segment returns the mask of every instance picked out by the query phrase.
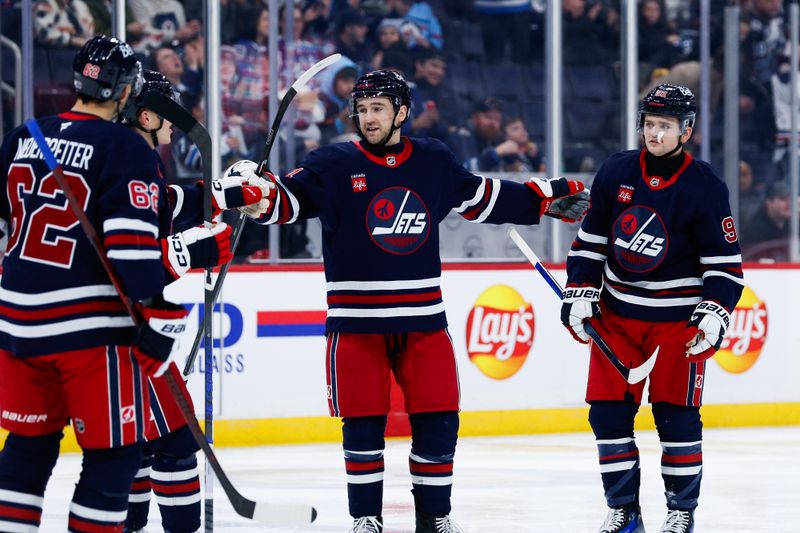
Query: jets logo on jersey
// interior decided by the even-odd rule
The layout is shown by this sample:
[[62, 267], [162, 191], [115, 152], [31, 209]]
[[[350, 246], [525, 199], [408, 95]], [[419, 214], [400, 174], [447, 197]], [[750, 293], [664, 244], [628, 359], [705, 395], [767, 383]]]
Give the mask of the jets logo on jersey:
[[668, 237], [665, 225], [656, 212], [645, 206], [638, 205], [627, 208], [616, 220], [612, 228], [612, 234], [615, 256], [620, 265], [630, 271], [637, 272], [645, 272], [656, 268], [663, 260], [666, 255], [668, 246]]
[[373, 198], [368, 207], [366, 215], [366, 222], [367, 230], [374, 243], [387, 252], [400, 255], [413, 254], [427, 239], [430, 232], [430, 217], [426, 206], [415, 192], [401, 187], [393, 187], [382, 190]]

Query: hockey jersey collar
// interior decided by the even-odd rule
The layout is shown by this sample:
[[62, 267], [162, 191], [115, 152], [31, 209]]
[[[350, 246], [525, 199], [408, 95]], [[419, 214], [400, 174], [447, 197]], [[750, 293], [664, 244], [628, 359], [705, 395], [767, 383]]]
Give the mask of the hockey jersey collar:
[[640, 153], [639, 161], [643, 180], [648, 187], [653, 190], [658, 190], [663, 189], [672, 185], [676, 182], [679, 176], [685, 171], [689, 164], [693, 161], [693, 157], [688, 152], [684, 152], [685, 157], [683, 163], [673, 175], [666, 179], [661, 176], [651, 176], [647, 173], [645, 157], [647, 151], [644, 147]]
[[81, 120], [103, 120], [101, 117], [94, 115], [86, 113], [69, 111], [58, 114], [59, 118], [66, 120], [78, 121]]
[[370, 152], [363, 147], [360, 141], [353, 141], [356, 147], [373, 163], [390, 168], [394, 168], [398, 167], [406, 161], [410, 156], [412, 152], [412, 143], [408, 137], [402, 137], [401, 140], [403, 143], [403, 149], [398, 153], [388, 153], [382, 156], [379, 156]]

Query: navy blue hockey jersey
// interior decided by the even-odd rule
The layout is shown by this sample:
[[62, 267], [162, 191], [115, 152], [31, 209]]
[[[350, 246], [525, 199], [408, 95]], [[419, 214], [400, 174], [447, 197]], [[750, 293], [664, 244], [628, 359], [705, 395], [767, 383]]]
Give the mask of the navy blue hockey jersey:
[[438, 330], [447, 326], [440, 284], [441, 269], [438, 225], [452, 209], [471, 222], [534, 224], [539, 222], [540, 199], [531, 189], [519, 183], [476, 176], [464, 169], [445, 145], [434, 139], [404, 139], [402, 152], [381, 157], [367, 151], [357, 143], [343, 143], [323, 147], [309, 154], [299, 168], [277, 182], [278, 192], [274, 208], [261, 219], [261, 223], [289, 223], [301, 218], [320, 217], [322, 226], [323, 253], [327, 287], [328, 310], [326, 331], [370, 333]]
[[700, 300], [712, 300], [720, 303], [730, 312], [737, 303], [743, 288], [740, 247], [729, 205], [727, 188], [709, 164], [693, 159], [688, 152], [680, 169], [672, 177], [648, 176], [644, 163], [645, 151], [631, 150], [612, 155], [599, 169], [591, 188], [591, 206], [568, 255], [567, 264], [569, 286], [589, 285], [602, 288], [601, 298], [613, 311], [630, 318], [653, 321], [687, 321]]
[[[101, 264], [27, 129], [23, 126], [8, 133], [0, 150], [0, 218], [8, 229], [9, 236], [0, 285], [0, 348], [23, 357], [109, 344], [130, 344], [133, 333], [131, 320]], [[156, 154], [134, 130], [86, 114], [69, 112], [39, 120], [40, 127], [101, 239], [127, 293], [134, 301], [149, 298], [161, 292], [167, 280], [161, 257], [160, 239], [166, 236], [170, 227], [166, 185], [159, 174]]]

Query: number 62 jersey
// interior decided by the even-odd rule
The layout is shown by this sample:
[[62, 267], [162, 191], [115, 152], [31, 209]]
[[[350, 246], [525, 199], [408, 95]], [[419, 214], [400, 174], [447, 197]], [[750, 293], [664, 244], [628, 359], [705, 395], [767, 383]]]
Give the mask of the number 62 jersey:
[[591, 206], [567, 257], [568, 285], [602, 287], [601, 299], [616, 313], [634, 319], [663, 322], [688, 320], [700, 300], [712, 300], [720, 303], [730, 312], [736, 305], [743, 287], [740, 247], [729, 205], [727, 187], [708, 163], [694, 159], [687, 153], [683, 164], [673, 176], [649, 176], [645, 168], [645, 151], [625, 151], [611, 156], [599, 169], [591, 188]]
[[[109, 344], [130, 344], [133, 333], [131, 320], [63, 193], [26, 128], [22, 126], [7, 134], [0, 149], [0, 237], [5, 243], [2, 279], [0, 283], [0, 348], [21, 357], [68, 351]], [[68, 112], [38, 120], [48, 144], [63, 168], [66, 178], [102, 241], [128, 296], [135, 302], [161, 293], [166, 282], [159, 241], [169, 233], [171, 220], [164, 179], [158, 175], [156, 154], [133, 130], [89, 114]]]

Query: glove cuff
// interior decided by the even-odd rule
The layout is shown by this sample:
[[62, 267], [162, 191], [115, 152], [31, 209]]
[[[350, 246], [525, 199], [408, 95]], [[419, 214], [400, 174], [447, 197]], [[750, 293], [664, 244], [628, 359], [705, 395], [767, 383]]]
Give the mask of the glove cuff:
[[598, 302], [600, 298], [600, 289], [592, 286], [581, 286], [579, 287], [566, 287], [562, 294], [562, 300], [566, 302], [571, 302], [577, 300], [588, 300], [594, 302]]
[[169, 273], [176, 279], [180, 278], [190, 269], [191, 263], [191, 259], [188, 247], [182, 234], [177, 233], [167, 237], [161, 241], [162, 247], [162, 260]]
[[699, 323], [701, 317], [698, 315], [706, 314], [714, 316], [722, 323], [725, 330], [729, 327], [730, 321], [730, 314], [720, 303], [710, 300], [704, 300], [699, 303], [693, 312], [690, 323]]

